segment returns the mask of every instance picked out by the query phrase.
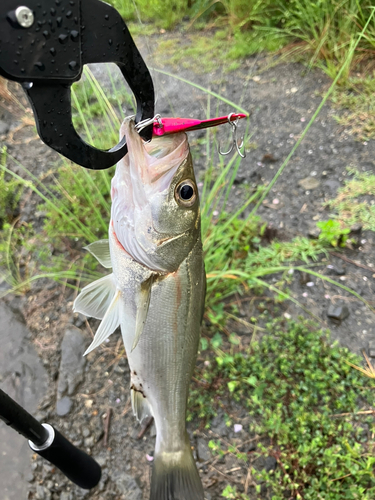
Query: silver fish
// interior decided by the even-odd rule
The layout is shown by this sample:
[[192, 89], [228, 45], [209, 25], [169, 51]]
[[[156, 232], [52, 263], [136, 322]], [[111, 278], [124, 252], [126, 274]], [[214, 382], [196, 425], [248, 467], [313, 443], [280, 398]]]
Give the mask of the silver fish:
[[204, 500], [202, 484], [192, 454], [186, 427], [186, 411], [189, 386], [196, 360], [205, 295], [205, 276], [202, 252], [199, 198], [186, 134], [182, 133], [154, 139], [146, 145], [135, 129], [133, 122], [128, 120], [122, 125], [121, 136], [126, 135], [129, 153], [118, 163], [111, 190], [112, 204], [109, 239], [90, 244], [87, 248], [105, 267], [112, 267], [113, 273], [85, 287], [75, 301], [73, 310], [102, 320], [94, 338], [86, 353], [98, 346], [120, 325], [131, 373], [131, 398], [133, 411], [139, 421], [148, 416], [154, 417], [157, 432], [151, 486], [150, 500]]

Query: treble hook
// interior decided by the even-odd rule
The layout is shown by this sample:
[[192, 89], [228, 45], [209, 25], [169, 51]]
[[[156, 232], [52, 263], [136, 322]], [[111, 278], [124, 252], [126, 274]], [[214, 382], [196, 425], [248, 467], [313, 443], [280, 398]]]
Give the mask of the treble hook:
[[231, 112], [228, 116], [228, 123], [231, 125], [232, 129], [232, 142], [229, 150], [226, 152], [221, 151], [220, 145], [219, 144], [218, 150], [219, 154], [223, 155], [224, 156], [229, 154], [234, 150], [232, 149], [236, 148], [237, 152], [240, 156], [240, 157], [245, 158], [246, 156], [246, 150], [242, 154], [241, 149], [244, 145], [244, 141], [242, 137], [241, 139], [241, 143], [242, 144], [238, 145], [237, 136], [238, 123], [239, 119], [237, 118], [236, 120], [232, 121], [231, 120], [232, 115], [236, 114]]

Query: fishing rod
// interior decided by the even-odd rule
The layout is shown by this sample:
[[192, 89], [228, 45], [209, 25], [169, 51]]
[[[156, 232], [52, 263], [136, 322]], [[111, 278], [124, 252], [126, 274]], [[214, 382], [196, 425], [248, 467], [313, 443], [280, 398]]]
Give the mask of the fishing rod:
[[101, 468], [97, 462], [87, 454], [73, 445], [55, 428], [49, 424], [41, 424], [30, 414], [8, 395], [0, 389], [0, 419], [27, 439], [32, 450], [58, 468], [67, 477], [73, 482], [82, 488], [86, 489], [90, 489], [94, 487], [99, 483], [101, 476]]

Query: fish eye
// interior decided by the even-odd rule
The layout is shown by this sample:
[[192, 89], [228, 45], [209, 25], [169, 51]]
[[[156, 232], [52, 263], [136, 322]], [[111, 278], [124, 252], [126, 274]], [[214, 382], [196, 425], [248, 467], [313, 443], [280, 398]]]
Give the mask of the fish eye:
[[190, 180], [184, 180], [178, 184], [175, 190], [175, 198], [177, 202], [180, 206], [189, 207], [193, 206], [196, 200], [197, 196], [197, 188], [194, 182]]

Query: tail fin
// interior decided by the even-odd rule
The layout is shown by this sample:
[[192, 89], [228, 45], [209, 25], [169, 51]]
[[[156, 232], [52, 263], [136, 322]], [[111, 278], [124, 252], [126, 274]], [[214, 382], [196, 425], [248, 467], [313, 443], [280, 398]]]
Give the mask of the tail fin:
[[155, 456], [152, 475], [151, 486], [150, 500], [204, 500], [204, 494], [201, 480], [192, 455], [190, 445], [189, 438], [186, 437], [185, 447], [182, 451], [176, 452], [161, 452]]

